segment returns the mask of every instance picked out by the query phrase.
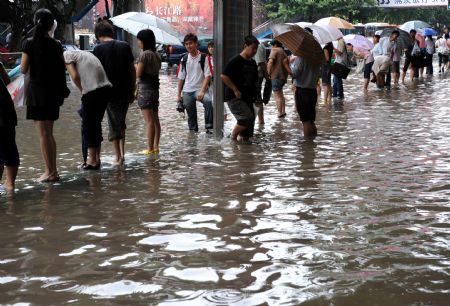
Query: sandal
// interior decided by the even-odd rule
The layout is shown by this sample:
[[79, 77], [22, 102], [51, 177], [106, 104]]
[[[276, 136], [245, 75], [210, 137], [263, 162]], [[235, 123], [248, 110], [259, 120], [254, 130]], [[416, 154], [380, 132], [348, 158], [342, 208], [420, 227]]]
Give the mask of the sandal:
[[100, 164], [94, 166], [94, 165], [87, 164], [81, 168], [84, 170], [99, 170], [100, 168]]

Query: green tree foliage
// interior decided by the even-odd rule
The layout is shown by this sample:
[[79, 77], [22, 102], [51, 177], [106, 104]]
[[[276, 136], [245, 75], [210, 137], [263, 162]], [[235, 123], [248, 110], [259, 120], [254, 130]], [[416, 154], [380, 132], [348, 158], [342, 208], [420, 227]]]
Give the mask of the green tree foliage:
[[382, 22], [386, 22], [396, 24], [401, 24], [410, 20], [422, 20], [427, 22], [437, 28], [441, 28], [445, 24], [450, 25], [450, 15], [445, 7], [425, 7], [405, 9], [403, 8], [380, 8], [376, 6], [376, 1], [372, 0], [267, 0], [262, 2], [270, 18], [279, 18], [284, 21], [306, 21], [313, 22], [323, 17], [334, 16], [340, 17], [353, 23]]
[[265, 3], [265, 7], [268, 11], [268, 16], [274, 18], [281, 18], [286, 21], [294, 19], [306, 21], [314, 21], [323, 17], [334, 16], [341, 17], [351, 22], [360, 16], [361, 8], [374, 5], [376, 1], [372, 0], [267, 0]]

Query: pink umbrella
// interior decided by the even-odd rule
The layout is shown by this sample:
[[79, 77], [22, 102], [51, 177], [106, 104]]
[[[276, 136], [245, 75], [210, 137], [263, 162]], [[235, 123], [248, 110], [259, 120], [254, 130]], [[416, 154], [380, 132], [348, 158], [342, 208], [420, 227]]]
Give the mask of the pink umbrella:
[[425, 38], [423, 35], [417, 33], [415, 36], [415, 39], [418, 40], [419, 44], [420, 49], [421, 48], [425, 48], [426, 47]]

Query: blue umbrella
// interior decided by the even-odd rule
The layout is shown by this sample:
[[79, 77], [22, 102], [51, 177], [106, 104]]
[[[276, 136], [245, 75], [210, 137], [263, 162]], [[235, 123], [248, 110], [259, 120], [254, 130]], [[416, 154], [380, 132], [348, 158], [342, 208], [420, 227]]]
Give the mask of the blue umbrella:
[[433, 30], [435, 29], [429, 28], [424, 28], [423, 31], [424, 35], [427, 36], [431, 35], [432, 36], [437, 35], [437, 31]]

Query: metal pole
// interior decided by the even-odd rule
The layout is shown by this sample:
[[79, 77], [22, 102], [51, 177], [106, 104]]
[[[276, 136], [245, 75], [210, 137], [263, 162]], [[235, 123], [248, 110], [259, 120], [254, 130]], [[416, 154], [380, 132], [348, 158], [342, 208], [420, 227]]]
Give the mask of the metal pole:
[[217, 138], [222, 138], [224, 134], [224, 87], [220, 78], [224, 65], [224, 52], [226, 45], [224, 30], [225, 26], [224, 4], [222, 0], [214, 0], [214, 28], [213, 32], [215, 48], [214, 61], [214, 70], [213, 95], [214, 99], [213, 104], [213, 115], [214, 133]]
[[222, 138], [224, 133], [223, 129], [224, 125], [223, 117], [224, 111], [224, 86], [220, 78], [220, 76], [226, 63], [233, 57], [239, 54], [243, 46], [243, 40], [245, 36], [251, 34], [252, 28], [252, 0], [243, 0], [239, 1], [231, 0], [214, 0], [214, 39], [215, 47], [214, 64], [215, 68], [214, 77], [214, 102], [213, 106], [214, 110], [214, 132], [217, 137]]

